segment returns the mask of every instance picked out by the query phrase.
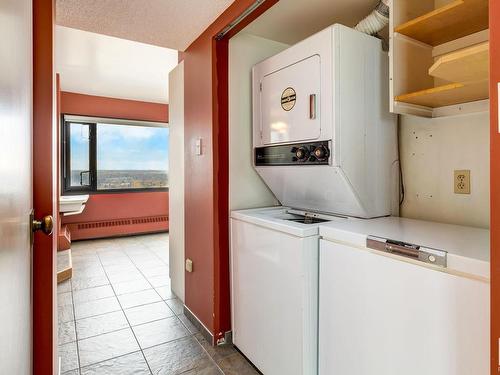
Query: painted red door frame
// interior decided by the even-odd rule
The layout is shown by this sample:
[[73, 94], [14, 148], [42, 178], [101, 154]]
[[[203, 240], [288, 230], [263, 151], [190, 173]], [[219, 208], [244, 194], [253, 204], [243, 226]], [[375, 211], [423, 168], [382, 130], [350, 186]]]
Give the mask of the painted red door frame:
[[[224, 333], [231, 330], [230, 282], [229, 227], [229, 87], [228, 83], [229, 75], [229, 40], [280, 0], [266, 0], [262, 4], [227, 33], [223, 38], [219, 39], [212, 37], [212, 52], [213, 56], [212, 63], [213, 70], [212, 97], [216, 98], [213, 108], [213, 142], [214, 154], [213, 158], [214, 174], [214, 220], [216, 224], [214, 230], [214, 310], [214, 341], [216, 342], [224, 337]], [[240, 15], [249, 5], [245, 3], [246, 7], [242, 9]], [[221, 32], [227, 25], [220, 29]]]
[[499, 350], [500, 326], [500, 211], [500, 143], [498, 103], [498, 91], [497, 86], [500, 80], [500, 1], [496, 0], [489, 0], [490, 41], [490, 157], [490, 223], [491, 243], [490, 247], [491, 277], [491, 374], [496, 374], [500, 373]]
[[264, 2], [221, 39], [215, 37], [254, 4], [256, 0], [237, 0], [179, 56], [185, 62], [185, 149], [190, 151], [197, 138], [203, 138], [203, 155], [195, 156], [189, 151], [185, 156], [186, 183], [185, 188], [185, 256], [194, 262], [194, 272], [185, 274], [185, 304], [213, 335], [215, 342], [223, 337], [225, 332], [231, 330], [230, 311], [229, 268], [229, 223], [228, 200], [229, 187], [228, 162], [228, 44], [229, 39], [274, 4], [278, 0], [268, 0]]
[[[56, 144], [56, 128], [54, 120], [54, 99], [55, 95], [53, 62], [53, 37], [55, 6], [54, 0], [33, 0], [33, 205], [37, 219], [46, 215], [51, 215], [57, 221], [57, 212], [56, 205], [57, 201]], [[58, 372], [57, 346], [56, 305], [56, 233], [49, 236], [36, 232], [34, 240], [33, 255], [33, 372], [37, 375], [52, 375]], [[54, 228], [59, 227], [56, 222]]]

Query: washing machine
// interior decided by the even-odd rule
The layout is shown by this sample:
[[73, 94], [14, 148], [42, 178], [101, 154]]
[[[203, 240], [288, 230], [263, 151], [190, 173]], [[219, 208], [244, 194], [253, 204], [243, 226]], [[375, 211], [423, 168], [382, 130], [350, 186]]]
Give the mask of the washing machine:
[[233, 342], [252, 362], [263, 374], [312, 375], [317, 373], [318, 318], [318, 265], [319, 223], [338, 220], [346, 222], [350, 219], [321, 215], [310, 216], [298, 211], [284, 207], [270, 208], [235, 211], [231, 214], [231, 285]]

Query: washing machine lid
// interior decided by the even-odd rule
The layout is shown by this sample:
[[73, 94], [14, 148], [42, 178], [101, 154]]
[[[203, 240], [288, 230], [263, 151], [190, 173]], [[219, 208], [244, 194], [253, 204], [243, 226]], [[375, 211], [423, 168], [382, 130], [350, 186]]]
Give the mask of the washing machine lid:
[[[273, 230], [289, 234], [295, 236], [300, 237], [319, 236], [319, 224], [321, 223], [315, 222], [308, 224], [301, 222], [300, 215], [290, 213], [293, 209], [281, 206], [279, 207], [272, 207], [233, 211], [231, 213], [231, 218], [237, 220], [247, 222]], [[331, 220], [350, 220], [348, 219], [331, 216]]]
[[409, 245], [414, 245], [447, 252], [447, 263], [446, 270], [462, 272], [483, 278], [489, 278], [489, 259], [490, 255], [489, 230], [478, 228], [440, 223], [396, 217], [386, 217], [382, 218], [340, 222], [338, 221], [321, 224], [319, 229], [320, 235], [323, 239], [335, 242], [340, 242], [363, 248], [367, 247], [367, 239], [374, 237], [381, 240], [399, 241]]

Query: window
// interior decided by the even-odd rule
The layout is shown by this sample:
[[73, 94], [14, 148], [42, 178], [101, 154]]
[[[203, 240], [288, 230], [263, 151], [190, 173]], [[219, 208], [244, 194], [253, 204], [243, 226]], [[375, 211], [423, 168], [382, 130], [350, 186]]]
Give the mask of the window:
[[139, 123], [131, 121], [119, 120], [87, 121], [83, 118], [78, 118], [76, 122], [70, 117], [63, 122], [63, 169], [64, 193], [127, 191], [140, 191], [152, 189], [163, 190], [168, 189], [168, 145], [169, 137], [168, 128], [148, 123]]

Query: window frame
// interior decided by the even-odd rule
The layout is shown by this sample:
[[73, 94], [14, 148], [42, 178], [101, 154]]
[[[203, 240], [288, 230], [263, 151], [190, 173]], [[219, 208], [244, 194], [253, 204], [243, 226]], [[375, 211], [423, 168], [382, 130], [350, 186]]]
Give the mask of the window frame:
[[[100, 194], [158, 192], [168, 192], [169, 187], [140, 188], [114, 189], [97, 189], [97, 121], [88, 121], [81, 116], [75, 116], [77, 119], [66, 118], [66, 116], [62, 114], [61, 123], [61, 185], [62, 195], [72, 195], [87, 194], [91, 195]], [[70, 123], [78, 124], [89, 125], [89, 173], [90, 185], [86, 186], [71, 186], [71, 162]], [[117, 125], [122, 125], [133, 126], [138, 121], [123, 119], [99, 118], [101, 120], [118, 120]], [[144, 126], [167, 128], [167, 126], [142, 125]], [[130, 124], [125, 123], [130, 120]]]

